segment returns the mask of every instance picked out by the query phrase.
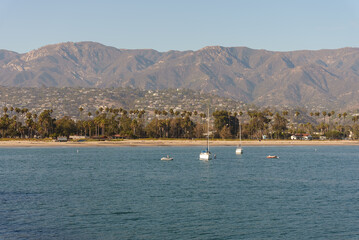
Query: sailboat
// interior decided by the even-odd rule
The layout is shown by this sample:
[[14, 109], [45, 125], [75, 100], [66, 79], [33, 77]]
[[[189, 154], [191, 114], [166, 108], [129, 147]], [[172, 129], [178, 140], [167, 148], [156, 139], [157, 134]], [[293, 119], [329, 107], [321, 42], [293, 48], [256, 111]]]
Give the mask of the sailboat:
[[206, 150], [204, 150], [200, 153], [199, 158], [201, 160], [207, 160], [207, 161], [212, 159], [211, 152], [209, 150], [209, 110], [208, 108], [207, 123], [207, 146]]
[[237, 155], [242, 154], [243, 154], [242, 144], [241, 139], [241, 124], [240, 127], [240, 142], [237, 147], [236, 149], [236, 153]]

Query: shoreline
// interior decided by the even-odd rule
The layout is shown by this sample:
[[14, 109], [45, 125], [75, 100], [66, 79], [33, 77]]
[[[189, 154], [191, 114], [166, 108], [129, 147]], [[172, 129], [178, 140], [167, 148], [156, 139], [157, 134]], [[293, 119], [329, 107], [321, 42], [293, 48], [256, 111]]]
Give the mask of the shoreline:
[[[13, 147], [128, 147], [132, 146], [135, 147], [146, 146], [150, 147], [159, 146], [205, 146], [207, 142], [206, 140], [167, 140], [133, 139], [129, 140], [116, 141], [90, 141], [78, 142], [74, 141], [62, 142], [49, 141], [27, 140], [8, 140], [4, 141], [0, 140], [0, 148]], [[359, 141], [355, 140], [313, 140], [309, 141], [301, 140], [263, 140], [259, 141], [253, 140], [242, 141], [242, 146], [352, 146], [359, 145]], [[209, 142], [211, 146], [237, 146], [238, 141], [232, 140], [214, 140]]]

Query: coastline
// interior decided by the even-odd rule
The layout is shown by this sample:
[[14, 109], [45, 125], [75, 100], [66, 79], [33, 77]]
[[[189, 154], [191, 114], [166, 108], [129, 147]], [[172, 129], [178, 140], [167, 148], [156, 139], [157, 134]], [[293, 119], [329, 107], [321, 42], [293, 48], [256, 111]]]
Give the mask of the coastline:
[[[146, 139], [125, 139], [127, 140], [115, 141], [88, 141], [80, 142], [72, 141], [64, 142], [29, 140], [0, 140], [0, 148], [23, 147], [110, 147], [149, 146], [147, 147], [156, 146], [202, 146], [206, 145], [206, 140], [186, 140], [182, 139], [178, 140], [158, 139], [160, 140]], [[313, 140], [309, 141], [301, 140], [263, 140], [259, 141], [253, 140], [242, 141], [242, 146], [342, 146], [359, 145], [359, 141], [355, 140], [327, 140], [323, 141], [319, 140]], [[238, 141], [230, 140], [213, 140], [209, 142], [211, 146], [237, 146]]]

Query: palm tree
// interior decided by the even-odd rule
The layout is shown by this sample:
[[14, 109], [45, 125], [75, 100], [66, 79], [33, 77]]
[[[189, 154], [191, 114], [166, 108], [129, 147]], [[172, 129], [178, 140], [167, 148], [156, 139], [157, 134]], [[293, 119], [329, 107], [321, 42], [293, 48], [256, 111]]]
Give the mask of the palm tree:
[[355, 125], [355, 122], [357, 122], [359, 118], [359, 116], [354, 116], [353, 115], [352, 120]]
[[93, 136], [92, 135], [92, 131], [91, 130], [94, 125], [92, 120], [88, 120], [87, 122], [87, 126], [89, 130], [89, 137]]
[[11, 116], [14, 110], [14, 107], [11, 106], [9, 110], [10, 110]]
[[322, 114], [324, 118], [324, 124], [325, 122], [325, 118], [327, 114], [327, 112], [325, 111], [323, 111]]
[[52, 110], [45, 110], [40, 114], [39, 119], [39, 124], [42, 130], [42, 135], [44, 136], [48, 136], [52, 129], [53, 125], [53, 120], [51, 116]]
[[28, 129], [28, 133], [30, 134], [28, 134], [31, 139], [32, 136], [32, 132], [34, 131], [32, 131], [34, 124], [34, 122], [32, 118], [32, 113], [28, 112], [26, 115], [26, 125]]
[[328, 130], [329, 132], [330, 124], [330, 118], [332, 115], [330, 111], [328, 114], [327, 112], [328, 120], [328, 127], [329, 125]]
[[299, 124], [298, 121], [298, 117], [300, 114], [300, 112], [299, 111], [295, 111], [295, 114], [294, 115], [296, 119], [297, 125]]
[[100, 116], [98, 114], [94, 119], [94, 121], [93, 119], [96, 128], [94, 129], [96, 130], [95, 133], [96, 136], [99, 136], [99, 125], [101, 124], [100, 120]]
[[81, 121], [81, 127], [80, 125], [81, 129], [81, 133], [83, 128], [84, 130], [84, 136], [87, 136], [87, 121]]
[[335, 115], [335, 111], [333, 110], [330, 112], [333, 117]]
[[100, 123], [102, 130], [102, 135], [106, 136], [104, 135], [106, 135], [106, 130], [105, 126], [107, 122], [107, 121], [106, 117], [102, 117], [100, 121]]
[[0, 127], [3, 139], [5, 137], [5, 133], [10, 125], [10, 123], [11, 123], [9, 118], [7, 114], [3, 114], [5, 115], [1, 117], [0, 120]]
[[79, 107], [80, 116], [80, 120], [82, 120], [82, 113], [84, 109], [81, 107]]

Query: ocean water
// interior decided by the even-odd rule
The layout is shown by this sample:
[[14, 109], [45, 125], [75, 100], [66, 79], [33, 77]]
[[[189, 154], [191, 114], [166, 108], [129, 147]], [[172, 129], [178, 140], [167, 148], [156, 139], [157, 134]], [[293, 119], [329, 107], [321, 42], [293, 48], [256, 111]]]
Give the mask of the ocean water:
[[[190, 239], [359, 239], [359, 146], [297, 146], [293, 147], [245, 147], [243, 156], [235, 156], [235, 147], [213, 147], [211, 151], [217, 155], [217, 159], [207, 162], [199, 161], [198, 156], [202, 147], [132, 147], [60, 148], [0, 148], [0, 239]], [[174, 161], [160, 161], [161, 157], [168, 154], [174, 157]], [[266, 155], [278, 155], [279, 159], [266, 159]]]

